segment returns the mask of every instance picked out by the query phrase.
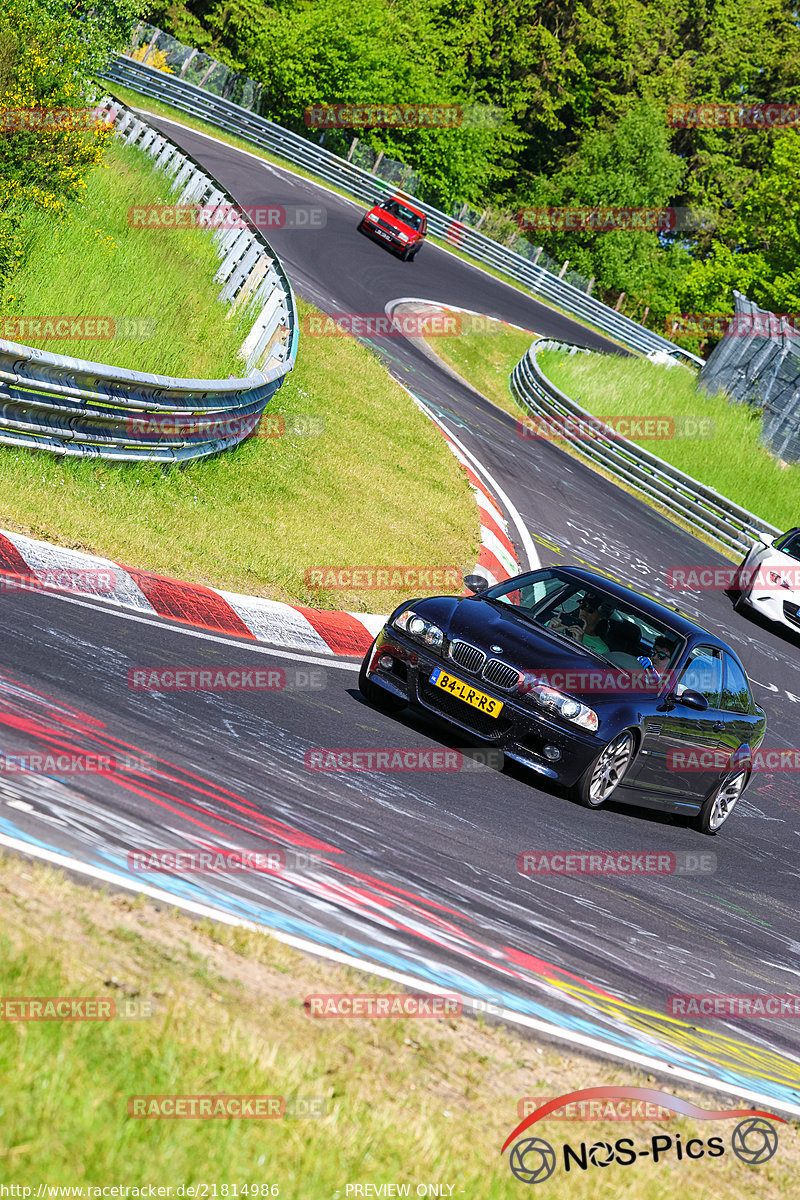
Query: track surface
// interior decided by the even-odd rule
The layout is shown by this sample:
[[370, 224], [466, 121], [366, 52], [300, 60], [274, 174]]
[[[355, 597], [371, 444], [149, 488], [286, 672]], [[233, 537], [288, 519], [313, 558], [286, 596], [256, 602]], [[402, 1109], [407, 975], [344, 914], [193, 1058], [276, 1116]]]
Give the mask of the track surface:
[[[506, 1005], [762, 1092], [788, 1104], [800, 1104], [798, 1023], [789, 1019], [704, 1021], [699, 1031], [658, 1018], [670, 993], [791, 993], [798, 989], [798, 841], [800, 786], [794, 775], [760, 776], [719, 838], [705, 839], [683, 822], [613, 804], [588, 813], [514, 768], [503, 774], [481, 768], [455, 774], [322, 774], [304, 768], [305, 751], [324, 746], [436, 748], [448, 736], [414, 717], [386, 718], [361, 702], [352, 663], [312, 662], [109, 612], [100, 605], [17, 592], [0, 596], [5, 637], [0, 707], [6, 753], [23, 753], [46, 746], [104, 748], [137, 761], [110, 778], [82, 776], [47, 781], [27, 775], [0, 775], [0, 832], [126, 873], [125, 852], [147, 846], [263, 846], [263, 840], [318, 852], [322, 862], [274, 876], [147, 876], [158, 885], [450, 987], [502, 997]], [[513, 420], [460, 385], [401, 338], [377, 346], [395, 375], [429, 403], [502, 485], [538, 542], [542, 563], [582, 561], [673, 602], [664, 580], [667, 566], [724, 561], [694, 539], [548, 444], [518, 440]], [[603, 339], [429, 244], [414, 264], [404, 264], [355, 231], [360, 210], [312, 184], [154, 117], [245, 205], [266, 201], [326, 204], [328, 225], [320, 232], [275, 231], [269, 235], [298, 293], [328, 311], [377, 312], [404, 295], [460, 305], [566, 340], [602, 348]], [[796, 746], [800, 706], [800, 660], [796, 644], [733, 613], [725, 595], [681, 596], [681, 607], [727, 635], [744, 660], [769, 719], [766, 746]], [[717, 872], [704, 878], [524, 878], [516, 873], [517, 854], [530, 849], [713, 851]], [[269, 694], [137, 693], [127, 687], [128, 670], [147, 667], [315, 666], [325, 687]]]

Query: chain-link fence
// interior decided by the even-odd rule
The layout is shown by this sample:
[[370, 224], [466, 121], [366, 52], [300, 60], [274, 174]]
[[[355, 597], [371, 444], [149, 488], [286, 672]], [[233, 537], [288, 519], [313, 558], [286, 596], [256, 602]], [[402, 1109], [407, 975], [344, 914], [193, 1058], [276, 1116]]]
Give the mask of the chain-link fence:
[[[200, 51], [186, 46], [170, 35], [146, 23], [140, 23], [135, 29], [127, 53], [138, 61], [176, 77], [266, 117], [272, 117], [268, 96], [262, 94], [261, 86], [242, 72], [233, 70]], [[340, 149], [344, 143], [338, 139], [325, 141], [326, 148], [346, 156], [355, 165], [376, 175], [376, 196], [385, 190], [381, 184], [428, 200], [420, 176], [408, 164], [389, 158], [354, 138], [347, 149]], [[556, 261], [518, 232], [517, 223], [510, 219], [499, 222], [503, 229], [492, 230], [499, 241], [513, 252], [559, 277], [581, 291], [590, 292], [591, 283], [585, 277]], [[457, 202], [449, 212], [460, 224], [486, 232], [494, 223], [488, 213], [475, 210], [465, 203]]]
[[735, 315], [726, 332], [700, 372], [699, 382], [710, 393], [723, 388], [734, 402], [746, 403], [762, 411], [761, 443], [776, 457], [787, 462], [800, 461], [800, 330], [785, 317], [765, 311], [734, 290]]

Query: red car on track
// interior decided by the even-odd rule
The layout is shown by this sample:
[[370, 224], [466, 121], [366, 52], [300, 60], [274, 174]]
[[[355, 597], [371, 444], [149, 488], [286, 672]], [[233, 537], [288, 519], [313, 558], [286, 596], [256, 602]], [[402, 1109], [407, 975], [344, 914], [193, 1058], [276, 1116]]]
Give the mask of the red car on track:
[[404, 262], [415, 259], [423, 243], [427, 230], [427, 221], [425, 215], [404, 199], [394, 197], [380, 201], [364, 215], [358, 226], [360, 231], [398, 252]]

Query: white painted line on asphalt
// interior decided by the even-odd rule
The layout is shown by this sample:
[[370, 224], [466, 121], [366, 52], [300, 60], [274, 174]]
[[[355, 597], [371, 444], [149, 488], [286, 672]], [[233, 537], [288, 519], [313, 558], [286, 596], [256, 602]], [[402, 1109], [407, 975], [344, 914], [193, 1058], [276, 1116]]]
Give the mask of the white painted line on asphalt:
[[[453, 989], [446, 989], [414, 975], [392, 970], [379, 963], [349, 955], [310, 940], [242, 918], [200, 902], [189, 900], [143, 883], [136, 882], [114, 872], [92, 866], [69, 856], [0, 833], [0, 845], [95, 880], [149, 897], [166, 905], [225, 924], [265, 934], [299, 951], [349, 967], [364, 973], [386, 979], [426, 994], [452, 995]], [[504, 1008], [503, 1020], [590, 1052], [716, 1092], [748, 1100], [800, 1118], [800, 1105], [791, 1105], [756, 1091], [732, 1085], [713, 1077], [646, 1055], [624, 1049], [601, 1038], [565, 1030], [558, 1025]], [[479, 989], [471, 999], [481, 1000]]]
[[140, 616], [113, 606], [109, 603], [107, 608], [100, 596], [95, 604], [53, 591], [39, 594], [45, 594], [57, 600], [96, 610], [99, 608], [108, 615], [208, 641], [214, 642], [224, 645], [235, 645], [249, 651], [300, 662], [355, 671], [360, 670], [360, 662], [339, 661], [334, 657], [317, 657], [281, 650], [247, 640], [238, 639], [233, 636], [223, 637], [188, 626], [171, 622], [166, 618], [156, 620]]

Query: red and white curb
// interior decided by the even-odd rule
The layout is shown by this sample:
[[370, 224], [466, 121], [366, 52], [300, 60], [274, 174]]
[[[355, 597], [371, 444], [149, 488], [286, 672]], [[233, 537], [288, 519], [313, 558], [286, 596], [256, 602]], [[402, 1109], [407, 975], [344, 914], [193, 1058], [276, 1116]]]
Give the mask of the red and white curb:
[[[0, 588], [5, 591], [40, 590], [90, 597], [149, 616], [156, 616], [204, 630], [316, 654], [363, 656], [386, 621], [385, 615], [314, 609], [230, 592], [178, 580], [7, 531], [0, 531]], [[481, 526], [481, 547], [474, 573], [483, 575], [491, 585], [502, 581], [520, 570], [504, 517], [496, 500], [475, 470], [476, 462], [419, 398], [410, 393], [416, 404], [440, 429], [448, 445], [464, 469], [477, 500]], [[524, 540], [530, 540], [523, 526]], [[530, 559], [532, 547], [525, 547]]]
[[263, 642], [322, 655], [363, 655], [385, 622], [385, 616], [313, 609], [219, 590], [198, 584], [184, 582], [136, 568], [123, 566], [107, 559], [42, 542], [8, 531], [0, 532], [0, 586], [5, 590], [28, 589], [58, 592], [91, 597], [150, 616], [155, 615], [184, 624], [248, 640]]
[[[32, 589], [85, 596], [148, 615], [231, 636], [317, 654], [363, 656], [386, 621], [385, 615], [314, 609], [225, 591], [174, 579], [8, 531], [0, 532], [0, 588], [7, 591]], [[462, 464], [475, 491], [481, 519], [482, 546], [475, 570], [494, 584], [519, 570], [501, 511], [461, 451], [445, 433], [450, 448]]]

